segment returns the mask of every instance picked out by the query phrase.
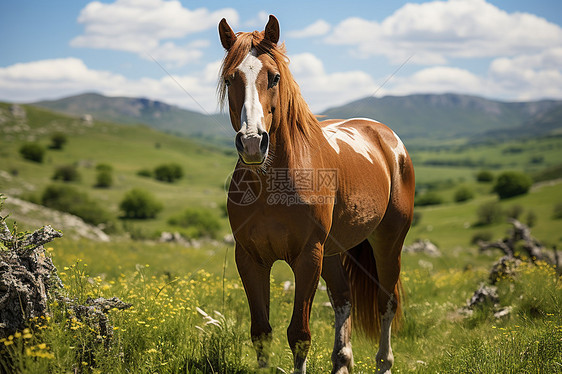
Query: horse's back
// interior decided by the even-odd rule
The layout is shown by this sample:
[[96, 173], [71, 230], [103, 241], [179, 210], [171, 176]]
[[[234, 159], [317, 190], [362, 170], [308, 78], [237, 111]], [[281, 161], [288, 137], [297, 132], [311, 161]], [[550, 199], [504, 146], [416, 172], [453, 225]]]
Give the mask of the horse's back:
[[361, 118], [345, 120], [327, 120], [320, 123], [328, 145], [326, 153], [335, 157], [327, 157], [328, 163], [334, 165], [338, 170], [338, 191], [334, 208], [332, 227], [330, 233], [331, 240], [326, 243], [326, 254], [337, 253], [355, 246], [366, 238], [378, 227], [388, 210], [401, 210], [407, 222], [411, 213], [409, 206], [413, 204], [414, 182], [413, 166], [405, 147], [399, 137], [387, 126], [377, 121]]

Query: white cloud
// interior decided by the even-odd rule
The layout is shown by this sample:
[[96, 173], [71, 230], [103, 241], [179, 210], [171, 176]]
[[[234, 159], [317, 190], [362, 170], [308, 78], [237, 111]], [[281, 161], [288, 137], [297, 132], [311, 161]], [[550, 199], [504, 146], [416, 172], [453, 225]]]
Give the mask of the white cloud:
[[477, 75], [467, 70], [448, 66], [440, 66], [425, 68], [407, 77], [398, 77], [393, 79], [388, 86], [386, 93], [398, 94], [423, 93], [443, 93], [448, 92], [465, 93], [507, 100], [524, 101], [551, 98], [562, 99], [562, 47], [556, 47], [536, 54], [522, 55], [513, 58], [503, 57], [495, 59], [491, 62], [487, 72], [481, 75]]
[[506, 91], [510, 92], [512, 97], [519, 100], [525, 100], [541, 98], [562, 98], [562, 47], [550, 48], [538, 54], [530, 55], [522, 55], [511, 58], [504, 57], [493, 60], [490, 66], [489, 71], [490, 79], [492, 79]]
[[308, 53], [304, 53], [290, 56], [291, 62], [290, 67], [296, 81], [300, 86], [302, 94], [312, 110], [317, 113], [329, 107], [339, 105], [363, 97], [371, 95], [375, 92], [377, 86], [370, 75], [360, 70], [341, 72], [327, 73], [321, 60], [312, 54]]
[[339, 23], [326, 39], [327, 43], [352, 46], [355, 55], [361, 57], [384, 55], [395, 63], [404, 61], [408, 56], [414, 55], [413, 62], [420, 64], [442, 64], [451, 58], [466, 58], [512, 56], [517, 54], [538, 52], [553, 45], [562, 45], [562, 28], [540, 17], [526, 13], [508, 13], [483, 0], [451, 0], [447, 1], [436, 1], [419, 4], [406, 4], [381, 22], [373, 21], [361, 18], [348, 18]]
[[321, 19], [320, 19], [301, 30], [296, 30], [287, 32], [287, 37], [298, 38], [315, 37], [324, 35], [328, 33], [331, 29], [331, 25], [327, 22]]
[[85, 26], [85, 32], [72, 40], [70, 44], [75, 47], [82, 47], [126, 51], [139, 54], [144, 58], [146, 54], [157, 55], [164, 62], [179, 66], [202, 56], [201, 45], [178, 46], [168, 39], [179, 39], [191, 34], [200, 32], [216, 26], [222, 17], [227, 17], [232, 24], [236, 25], [238, 21], [238, 14], [234, 9], [228, 8], [222, 9], [212, 12], [204, 8], [192, 10], [183, 7], [179, 1], [151, 0], [118, 0], [113, 3], [107, 4], [96, 1], [90, 2], [81, 12], [77, 21]]
[[[91, 69], [86, 66], [82, 60], [74, 58], [65, 58], [22, 63], [0, 68], [0, 100], [11, 102], [31, 102], [46, 99], [52, 99], [92, 91], [111, 96], [145, 97], [188, 108], [201, 112], [199, 104], [209, 113], [215, 112], [217, 107], [215, 94], [219, 62], [210, 63], [203, 71], [188, 75], [171, 77], [167, 75], [159, 79], [146, 78], [134, 79], [129, 79], [121, 75], [105, 71]], [[185, 91], [189, 93], [197, 102], [193, 101]]]
[[404, 95], [414, 93], [449, 93], [451, 92], [472, 94], [482, 96], [489, 96], [490, 88], [494, 84], [466, 70], [453, 67], [438, 66], [423, 69], [407, 77], [396, 77], [391, 81], [385, 93], [389, 93], [397, 95]]

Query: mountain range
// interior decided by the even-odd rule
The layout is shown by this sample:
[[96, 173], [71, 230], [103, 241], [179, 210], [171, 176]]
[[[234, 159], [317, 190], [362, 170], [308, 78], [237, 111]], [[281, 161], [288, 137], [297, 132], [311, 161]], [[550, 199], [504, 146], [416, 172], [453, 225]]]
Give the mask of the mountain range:
[[[477, 142], [525, 137], [543, 136], [555, 133], [562, 133], [562, 100], [545, 100], [525, 102], [506, 102], [459, 94], [417, 94], [404, 96], [368, 97], [329, 109], [320, 114], [322, 119], [363, 117], [375, 119], [388, 125], [406, 141], [417, 143], [463, 140], [470, 142]], [[90, 114], [97, 119], [123, 123], [143, 123], [162, 131], [178, 135], [193, 137], [220, 144], [231, 145], [234, 134], [227, 114], [204, 114], [144, 98], [108, 97], [93, 93], [87, 93], [57, 100], [36, 102], [33, 105], [77, 116]]]

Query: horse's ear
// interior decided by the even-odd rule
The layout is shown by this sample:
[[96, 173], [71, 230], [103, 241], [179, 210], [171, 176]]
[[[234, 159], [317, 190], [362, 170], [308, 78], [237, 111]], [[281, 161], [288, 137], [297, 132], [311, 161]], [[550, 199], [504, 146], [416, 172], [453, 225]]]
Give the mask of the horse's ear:
[[278, 40], [279, 42], [280, 32], [279, 23], [276, 17], [270, 14], [269, 19], [269, 20], [265, 28], [264, 35], [264, 39], [268, 40], [273, 44], [277, 44]]
[[234, 44], [236, 40], [236, 36], [234, 32], [228, 24], [225, 18], [223, 18], [220, 22], [218, 28], [220, 38], [222, 46], [228, 51]]

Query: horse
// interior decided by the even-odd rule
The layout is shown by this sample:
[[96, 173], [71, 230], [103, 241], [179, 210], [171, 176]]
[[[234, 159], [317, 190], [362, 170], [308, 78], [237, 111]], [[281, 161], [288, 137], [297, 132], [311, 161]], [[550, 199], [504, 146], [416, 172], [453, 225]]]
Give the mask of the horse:
[[370, 119], [328, 120], [320, 122], [307, 105], [290, 71], [284, 43], [279, 44], [279, 21], [271, 14], [263, 31], [235, 33], [223, 17], [218, 26], [220, 41], [226, 52], [219, 74], [218, 92], [220, 104], [228, 107], [231, 123], [236, 133], [234, 142], [239, 156], [229, 184], [227, 207], [229, 220], [235, 241], [235, 261], [248, 300], [251, 319], [251, 336], [259, 368], [268, 368], [272, 328], [269, 322], [270, 300], [270, 273], [273, 262], [285, 260], [294, 272], [295, 288], [293, 312], [286, 335], [294, 358], [294, 373], [306, 373], [306, 358], [311, 342], [309, 318], [320, 277], [324, 278], [335, 317], [335, 338], [332, 356], [333, 373], [348, 373], [352, 370], [351, 320], [370, 338], [379, 338], [379, 348], [375, 357], [377, 372], [390, 373], [394, 360], [391, 345], [391, 327], [401, 314], [400, 283], [399, 278], [402, 246], [412, 221], [415, 183], [414, 169], [406, 148], [398, 136], [385, 125]]

